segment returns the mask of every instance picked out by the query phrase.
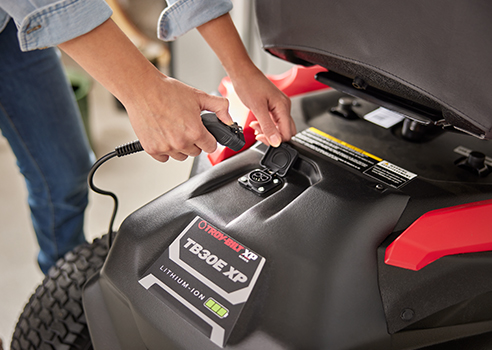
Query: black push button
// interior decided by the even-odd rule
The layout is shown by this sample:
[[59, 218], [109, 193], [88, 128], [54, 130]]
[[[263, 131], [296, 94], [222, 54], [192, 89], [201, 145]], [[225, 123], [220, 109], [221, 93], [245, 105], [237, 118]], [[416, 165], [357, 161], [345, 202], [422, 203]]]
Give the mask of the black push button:
[[472, 151], [467, 157], [463, 157], [458, 159], [455, 163], [458, 167], [462, 168], [471, 172], [479, 176], [480, 177], [484, 177], [488, 175], [491, 171], [491, 167], [485, 164], [486, 155], [482, 153], [477, 151]]

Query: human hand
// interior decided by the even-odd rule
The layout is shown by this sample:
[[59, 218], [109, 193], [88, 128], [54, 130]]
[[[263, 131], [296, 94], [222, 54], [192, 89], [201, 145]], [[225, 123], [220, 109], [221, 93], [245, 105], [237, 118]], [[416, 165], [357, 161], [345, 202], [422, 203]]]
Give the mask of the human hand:
[[256, 133], [256, 139], [267, 144], [277, 147], [283, 141], [288, 141], [296, 132], [296, 128], [290, 113], [291, 104], [289, 98], [279, 90], [252, 62], [245, 48], [229, 14], [225, 14], [198, 27], [198, 30], [216, 54], [231, 79], [236, 92], [244, 105], [250, 109], [257, 118], [257, 122], [250, 123]]
[[291, 106], [291, 100], [282, 92], [259, 70], [253, 64], [248, 71], [244, 70], [238, 75], [231, 76], [231, 80], [239, 97], [246, 107], [250, 109], [257, 119], [249, 125], [255, 130], [256, 139], [268, 145], [278, 147], [281, 142], [289, 140], [296, 132], [295, 124], [290, 114]]
[[142, 94], [127, 101], [122, 101], [126, 108], [133, 128], [145, 151], [158, 161], [165, 162], [171, 157], [182, 162], [189, 156], [198, 156], [202, 150], [208, 153], [215, 151], [217, 144], [215, 139], [207, 130], [202, 123], [200, 115], [202, 110], [209, 110], [215, 112], [218, 118], [228, 125], [233, 122], [228, 112], [228, 102], [225, 98], [209, 95], [174, 79], [165, 76], [156, 71], [151, 81], [145, 80], [145, 87], [141, 88]]
[[202, 150], [208, 153], [213, 152], [217, 146], [215, 138], [210, 134], [202, 123], [200, 114], [202, 110], [209, 110], [216, 113], [217, 117], [227, 124], [231, 124], [232, 120], [228, 113], [228, 101], [224, 98], [210, 95], [166, 76], [154, 67], [140, 52], [112, 20], [108, 20], [88, 33], [62, 43], [58, 46], [74, 59], [90, 74], [122, 102], [128, 113], [133, 128], [144, 150], [154, 158], [165, 163], [170, 157], [179, 160], [184, 160], [189, 156], [198, 156]]

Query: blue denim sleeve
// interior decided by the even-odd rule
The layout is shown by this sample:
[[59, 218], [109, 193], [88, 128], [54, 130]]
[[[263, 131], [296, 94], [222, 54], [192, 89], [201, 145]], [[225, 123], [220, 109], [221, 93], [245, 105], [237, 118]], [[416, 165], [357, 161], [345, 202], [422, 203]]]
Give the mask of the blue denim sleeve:
[[10, 20], [10, 16], [0, 7], [0, 32], [2, 32], [6, 26], [9, 20]]
[[104, 0], [39, 0], [35, 1], [29, 0], [0, 0], [0, 10], [2, 10], [15, 20], [18, 30], [18, 37], [21, 50], [26, 51], [54, 46], [89, 32], [104, 22], [113, 14], [111, 9]]
[[158, 25], [158, 37], [165, 41], [171, 41], [184, 34], [190, 30], [197, 27], [230, 11], [233, 6], [231, 0], [168, 0], [168, 7], [161, 13]]

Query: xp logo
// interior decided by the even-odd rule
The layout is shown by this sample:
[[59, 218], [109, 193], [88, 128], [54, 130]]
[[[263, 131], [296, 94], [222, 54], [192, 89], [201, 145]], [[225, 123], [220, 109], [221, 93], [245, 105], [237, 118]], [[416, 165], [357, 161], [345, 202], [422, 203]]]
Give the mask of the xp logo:
[[254, 253], [245, 248], [245, 251], [238, 257], [240, 258], [246, 262], [248, 262], [251, 260], [255, 260], [259, 257]]

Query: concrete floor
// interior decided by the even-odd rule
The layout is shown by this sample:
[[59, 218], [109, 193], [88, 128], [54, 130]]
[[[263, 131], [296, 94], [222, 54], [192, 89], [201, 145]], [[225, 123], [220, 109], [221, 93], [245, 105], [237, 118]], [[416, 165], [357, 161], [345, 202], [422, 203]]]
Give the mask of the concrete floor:
[[[18, 318], [30, 296], [42, 281], [43, 275], [37, 265], [36, 258], [38, 249], [27, 204], [27, 192], [24, 181], [17, 167], [15, 158], [6, 140], [0, 134], [0, 223], [1, 227], [0, 242], [0, 336], [4, 343], [4, 350], [9, 348], [12, 334]], [[136, 209], [187, 179], [192, 165], [192, 159], [182, 162], [172, 160], [164, 164], [158, 162], [143, 152], [131, 156], [113, 159], [102, 166], [97, 172], [94, 181], [98, 187], [113, 191], [118, 197], [120, 205], [116, 219], [115, 228], [117, 228], [124, 218]], [[90, 114], [91, 136], [94, 150], [98, 158], [111, 151], [117, 146], [136, 139], [125, 112], [117, 108], [114, 98], [100, 85], [94, 84], [89, 97], [90, 105]], [[86, 212], [85, 229], [87, 240], [91, 241], [107, 232], [112, 208], [112, 198], [90, 192], [90, 204]]]

